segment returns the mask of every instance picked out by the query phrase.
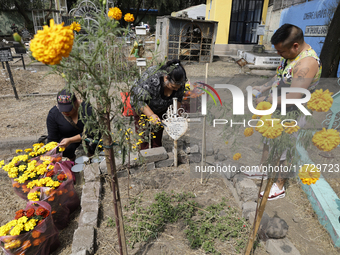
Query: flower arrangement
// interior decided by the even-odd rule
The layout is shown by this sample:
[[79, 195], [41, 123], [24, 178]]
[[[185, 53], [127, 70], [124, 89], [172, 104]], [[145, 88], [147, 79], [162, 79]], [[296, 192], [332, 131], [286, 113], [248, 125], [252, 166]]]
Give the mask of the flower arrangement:
[[74, 37], [73, 30], [74, 24], [72, 27], [68, 26], [64, 26], [64, 23], [55, 25], [53, 18], [50, 21], [50, 26], [45, 25], [42, 30], [38, 30], [37, 35], [36, 33], [30, 43], [30, 49], [34, 58], [39, 61], [43, 63], [48, 65], [52, 65], [59, 64], [63, 57], [68, 57], [72, 49]]
[[[12, 185], [16, 193], [21, 197], [25, 199], [30, 189], [26, 184], [30, 181], [36, 180], [40, 178], [49, 171], [54, 169], [54, 164], [62, 160], [61, 154], [53, 154], [56, 150], [57, 142], [52, 142], [45, 145], [41, 143], [35, 144], [34, 143], [33, 148], [29, 148], [24, 150], [16, 150], [17, 153], [25, 152], [25, 154], [14, 157], [9, 163], [5, 165], [3, 159], [0, 163], [0, 168], [7, 172], [9, 177], [12, 179]], [[46, 155], [51, 154], [53, 155]]]
[[56, 163], [54, 169], [49, 171], [45, 174], [43, 178], [29, 182], [26, 186], [28, 187], [29, 191], [27, 195], [27, 199], [32, 202], [37, 201], [43, 201], [48, 203], [51, 207], [51, 212], [53, 216], [53, 220], [55, 225], [58, 229], [62, 229], [66, 227], [69, 221], [69, 215], [78, 207], [80, 202], [77, 194], [74, 188], [72, 174], [70, 170], [71, 164], [68, 160], [60, 163]]
[[58, 237], [58, 232], [53, 224], [50, 212], [50, 206], [44, 202], [39, 202], [33, 203], [29, 202], [25, 209], [18, 210], [15, 214], [15, 219], [0, 227], [0, 245], [6, 254], [37, 254], [44, 250], [49, 254], [51, 244], [55, 242], [59, 242]]

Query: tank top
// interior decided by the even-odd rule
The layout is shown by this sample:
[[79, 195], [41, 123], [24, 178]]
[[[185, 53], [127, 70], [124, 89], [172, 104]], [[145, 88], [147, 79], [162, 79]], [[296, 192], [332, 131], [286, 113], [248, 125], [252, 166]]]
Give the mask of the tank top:
[[277, 87], [278, 89], [278, 96], [281, 96], [281, 88], [284, 87], [290, 87], [292, 82], [293, 75], [293, 70], [296, 64], [302, 59], [306, 57], [312, 57], [317, 61], [318, 65], [318, 71], [313, 78], [309, 87], [308, 88], [309, 91], [313, 92], [319, 82], [321, 76], [322, 68], [321, 62], [315, 51], [310, 47], [309, 48], [309, 49], [302, 51], [298, 56], [291, 60], [287, 59], [281, 58], [280, 63], [276, 71], [277, 77], [277, 79], [272, 86], [273, 87]]

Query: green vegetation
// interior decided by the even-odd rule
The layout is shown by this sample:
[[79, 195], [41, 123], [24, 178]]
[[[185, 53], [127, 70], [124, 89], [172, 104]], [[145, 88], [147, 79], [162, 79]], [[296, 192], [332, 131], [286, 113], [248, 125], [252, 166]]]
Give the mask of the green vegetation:
[[[244, 218], [240, 218], [236, 209], [230, 206], [228, 206], [225, 199], [220, 203], [213, 204], [205, 208], [201, 208], [194, 200], [194, 194], [190, 193], [170, 193], [162, 192], [155, 195], [155, 201], [146, 208], [142, 207], [142, 197], [137, 197], [130, 200], [129, 204], [123, 207], [128, 214], [132, 213], [130, 217], [124, 217], [125, 223], [125, 229], [129, 246], [133, 248], [136, 243], [149, 241], [158, 236], [164, 229], [167, 223], [175, 223], [181, 221], [187, 226], [184, 232], [187, 238], [189, 246], [193, 249], [203, 249], [205, 252], [213, 254], [222, 254], [215, 247], [215, 241], [227, 242], [236, 253], [242, 252], [246, 245], [250, 227]], [[112, 225], [110, 224], [108, 220], [108, 226]]]

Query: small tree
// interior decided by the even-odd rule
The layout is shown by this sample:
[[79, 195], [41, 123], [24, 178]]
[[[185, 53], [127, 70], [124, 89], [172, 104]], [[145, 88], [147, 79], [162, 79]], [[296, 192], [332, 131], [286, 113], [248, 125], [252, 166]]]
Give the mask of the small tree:
[[[52, 19], [50, 26], [45, 26], [43, 31], [39, 31], [31, 42], [31, 48], [33, 57], [42, 62], [53, 66], [53, 70], [64, 77], [67, 82], [66, 89], [77, 92], [87, 105], [91, 104], [93, 116], [85, 116], [83, 120], [85, 130], [91, 133], [93, 139], [98, 142], [102, 138], [104, 150], [105, 152], [107, 168], [110, 175], [113, 194], [114, 211], [117, 230], [120, 254], [127, 254], [122, 211], [118, 181], [116, 173], [115, 154], [119, 149], [123, 155], [123, 161], [128, 152], [139, 149], [137, 145], [142, 142], [139, 136], [132, 131], [122, 114], [122, 110], [125, 104], [122, 102], [121, 93], [130, 93], [132, 83], [138, 76], [138, 71], [135, 63], [128, 62], [130, 48], [127, 47], [123, 35], [126, 29], [120, 27], [118, 22], [122, 17], [122, 12], [117, 8], [111, 8], [107, 15], [103, 9], [101, 13], [94, 15], [94, 21], [86, 26], [82, 23], [81, 33], [74, 35], [73, 30], [80, 31], [80, 25], [75, 22], [68, 27], [62, 25], [55, 25]], [[133, 15], [125, 15], [125, 21], [129, 22], [133, 21]], [[131, 125], [132, 119], [129, 119]]]

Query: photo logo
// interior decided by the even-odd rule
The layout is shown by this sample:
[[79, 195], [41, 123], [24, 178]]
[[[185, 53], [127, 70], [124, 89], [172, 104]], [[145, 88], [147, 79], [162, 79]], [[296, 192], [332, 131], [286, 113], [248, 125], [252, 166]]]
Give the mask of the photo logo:
[[[199, 84], [204, 85], [202, 86], [206, 87], [215, 93], [217, 97], [218, 98], [221, 105], [222, 107], [222, 102], [220, 97], [216, 90], [211, 86], [207, 84], [200, 82], [196, 82]], [[201, 90], [202, 90], [208, 94], [213, 100], [215, 104], [216, 106], [217, 104], [217, 103], [212, 93], [210, 92], [206, 89], [200, 87], [196, 87]], [[205, 106], [206, 108], [206, 105]]]
[[[291, 87], [282, 87], [281, 90], [281, 115], [286, 115], [286, 111], [287, 105], [294, 105], [305, 115], [312, 115], [302, 104], [307, 102], [311, 99], [311, 94], [309, 90], [303, 88]], [[228, 89], [232, 94], [233, 108], [233, 115], [244, 115], [244, 95], [241, 89], [235, 85], [227, 84], [216, 84], [215, 87], [216, 88]], [[248, 108], [250, 112], [256, 115], [267, 115], [272, 114], [276, 110], [278, 102], [277, 91], [278, 90], [276, 87], [272, 88], [273, 93], [272, 94], [272, 107], [267, 110], [259, 110], [255, 109], [253, 105], [252, 94], [252, 88], [253, 87], [249, 86], [246, 88], [247, 92], [247, 102]], [[304, 98], [300, 98], [288, 99], [287, 96], [288, 93], [300, 93], [306, 96]], [[203, 114], [207, 112], [207, 102], [202, 100], [202, 106], [201, 110]], [[210, 86], [206, 84], [202, 84], [213, 91], [218, 97], [222, 106], [221, 100], [215, 89]], [[205, 90], [211, 97], [213, 95]], [[214, 97], [213, 99], [216, 105]]]

